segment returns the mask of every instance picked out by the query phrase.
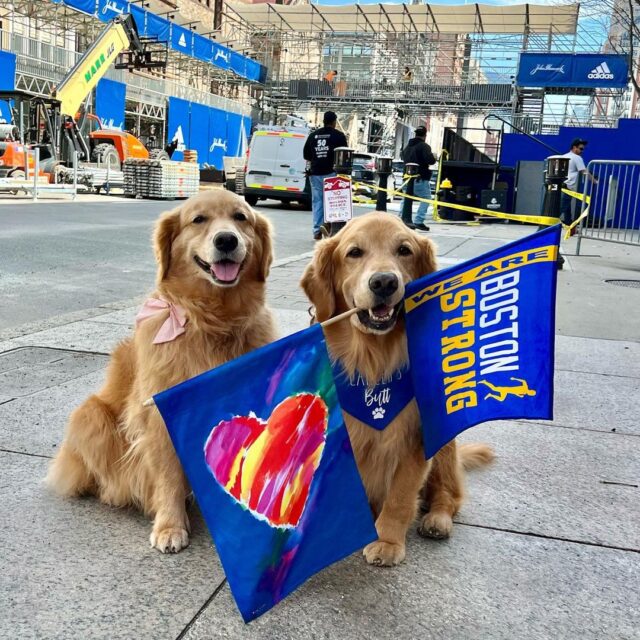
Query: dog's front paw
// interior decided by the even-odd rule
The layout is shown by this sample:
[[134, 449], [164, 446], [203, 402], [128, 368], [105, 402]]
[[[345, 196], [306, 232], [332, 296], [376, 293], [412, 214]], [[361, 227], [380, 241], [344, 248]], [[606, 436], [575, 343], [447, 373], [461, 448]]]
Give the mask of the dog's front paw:
[[389, 543], [381, 540], [378, 540], [369, 544], [364, 548], [363, 553], [367, 563], [377, 566], [394, 566], [400, 564], [405, 558], [406, 553], [404, 544]]
[[189, 545], [189, 535], [187, 529], [180, 527], [167, 527], [156, 530], [155, 527], [150, 536], [150, 545], [163, 553], [176, 553]]
[[452, 531], [453, 523], [451, 516], [447, 513], [437, 512], [428, 512], [422, 519], [418, 527], [418, 533], [423, 537], [435, 539], [445, 539], [449, 537]]

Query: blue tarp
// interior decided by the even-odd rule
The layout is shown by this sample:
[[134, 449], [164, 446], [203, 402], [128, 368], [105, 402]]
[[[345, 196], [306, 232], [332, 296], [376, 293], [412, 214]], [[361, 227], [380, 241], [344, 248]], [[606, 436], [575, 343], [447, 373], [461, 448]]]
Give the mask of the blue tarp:
[[529, 87], [564, 87], [587, 88], [627, 88], [629, 72], [626, 56], [614, 54], [573, 54], [551, 53], [521, 53], [516, 83], [520, 86]]
[[104, 127], [111, 128], [124, 129], [126, 84], [104, 78], [99, 81], [96, 87], [95, 108], [95, 113], [100, 119]]
[[190, 105], [190, 131], [188, 148], [197, 151], [198, 163], [201, 166], [208, 161], [209, 147], [208, 139], [209, 119], [209, 108], [201, 104], [192, 102]]
[[167, 139], [169, 143], [176, 140], [178, 145], [172, 156], [172, 160], [182, 160], [185, 148], [190, 139], [190, 102], [173, 97], [170, 97], [168, 101], [168, 134]]
[[208, 163], [221, 171], [223, 168], [223, 156], [228, 155], [227, 150], [228, 145], [227, 136], [227, 112], [214, 108], [209, 108]]
[[14, 90], [15, 86], [16, 58], [16, 54], [5, 51], [0, 51], [0, 90], [10, 91]]

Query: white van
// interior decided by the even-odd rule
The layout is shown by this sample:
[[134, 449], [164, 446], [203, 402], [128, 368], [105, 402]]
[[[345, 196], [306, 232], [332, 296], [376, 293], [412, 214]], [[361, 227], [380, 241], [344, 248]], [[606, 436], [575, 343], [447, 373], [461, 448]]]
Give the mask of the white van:
[[244, 198], [252, 207], [261, 199], [275, 199], [286, 203], [297, 201], [307, 208], [311, 207], [311, 192], [305, 172], [306, 162], [303, 157], [303, 148], [309, 132], [304, 128], [284, 127], [265, 127], [254, 132], [250, 143], [244, 178]]

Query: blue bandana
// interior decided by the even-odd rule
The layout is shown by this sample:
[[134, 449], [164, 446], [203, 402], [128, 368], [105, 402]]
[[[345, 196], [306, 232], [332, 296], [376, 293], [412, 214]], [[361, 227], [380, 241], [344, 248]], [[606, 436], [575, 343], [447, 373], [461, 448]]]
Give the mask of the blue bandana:
[[341, 408], [355, 418], [372, 428], [379, 430], [383, 430], [389, 425], [414, 397], [414, 391], [408, 365], [401, 369], [397, 369], [389, 378], [370, 388], [360, 374], [356, 372], [355, 378], [351, 380], [344, 370], [341, 364], [335, 362], [332, 366], [334, 379]]

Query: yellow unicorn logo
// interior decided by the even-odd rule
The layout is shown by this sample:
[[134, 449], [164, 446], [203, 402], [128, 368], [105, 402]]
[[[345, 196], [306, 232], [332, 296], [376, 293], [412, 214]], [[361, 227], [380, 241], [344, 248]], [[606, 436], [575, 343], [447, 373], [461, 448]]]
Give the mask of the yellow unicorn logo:
[[488, 387], [494, 393], [488, 393], [484, 399], [492, 398], [500, 402], [504, 402], [509, 395], [514, 395], [520, 398], [527, 396], [536, 396], [536, 391], [529, 388], [526, 380], [518, 378], [510, 377], [511, 380], [520, 384], [512, 386], [497, 386], [487, 381], [483, 380], [478, 381], [478, 384], [482, 384]]

